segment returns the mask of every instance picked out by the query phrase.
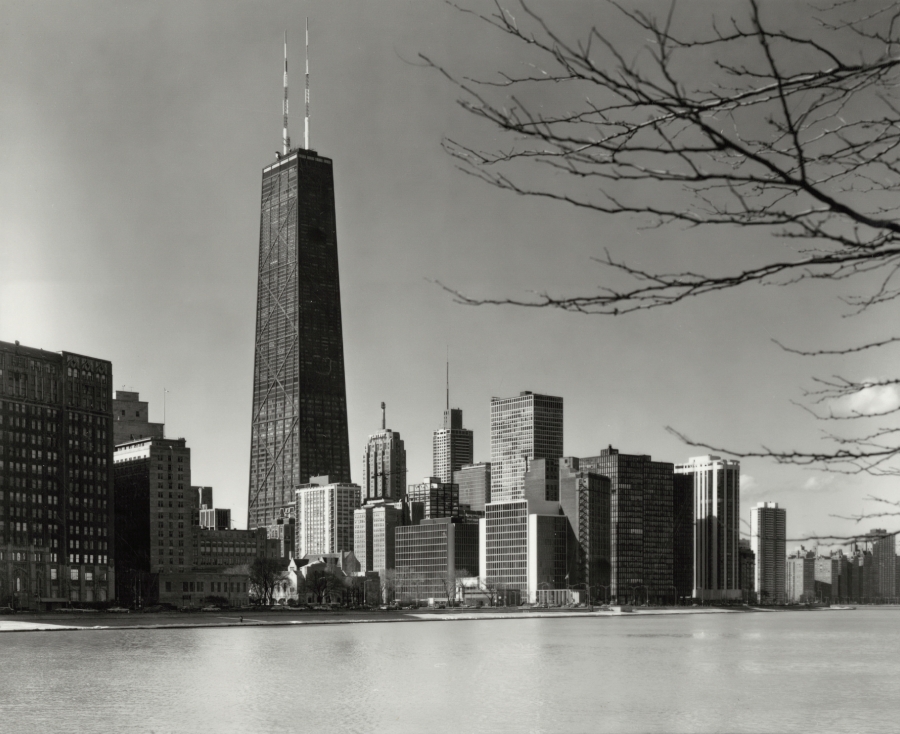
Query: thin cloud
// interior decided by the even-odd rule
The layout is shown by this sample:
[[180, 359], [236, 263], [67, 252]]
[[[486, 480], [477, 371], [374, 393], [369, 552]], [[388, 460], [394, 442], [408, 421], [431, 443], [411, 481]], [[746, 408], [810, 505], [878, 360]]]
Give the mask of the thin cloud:
[[[873, 385], [845, 398], [833, 401], [833, 407], [835, 414], [840, 416], [859, 415], [877, 415], [897, 409], [900, 405], [900, 388], [895, 385]], [[862, 383], [874, 383], [879, 381], [874, 379], [866, 379]]]

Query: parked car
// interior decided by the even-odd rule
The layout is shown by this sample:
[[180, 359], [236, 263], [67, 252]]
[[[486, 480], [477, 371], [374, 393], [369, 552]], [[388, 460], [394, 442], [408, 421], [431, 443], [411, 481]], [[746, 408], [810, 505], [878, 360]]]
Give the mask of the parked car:
[[130, 613], [130, 609], [118, 606], [114, 606], [107, 609], [106, 611], [110, 613]]
[[208, 605], [203, 607], [202, 607], [200, 611], [203, 612], [217, 612], [221, 611], [220, 607], [219, 607], [215, 605]]
[[4, 606], [6, 607], [0, 607], [0, 614], [5, 614], [3, 615], [11, 614], [15, 614], [16, 610], [9, 606]]

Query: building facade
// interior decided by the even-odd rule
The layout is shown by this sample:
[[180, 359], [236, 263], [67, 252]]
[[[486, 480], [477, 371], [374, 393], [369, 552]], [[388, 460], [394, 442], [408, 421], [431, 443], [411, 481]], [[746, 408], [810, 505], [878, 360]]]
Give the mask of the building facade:
[[459, 501], [460, 505], [468, 508], [468, 512], [483, 515], [485, 504], [491, 501], [490, 489], [491, 485], [491, 466], [490, 462], [465, 465], [460, 469], [453, 472], [453, 483], [459, 487]]
[[53, 353], [0, 341], [0, 606], [43, 610], [69, 602], [86, 603], [112, 601], [115, 589], [113, 519], [114, 508], [113, 475], [112, 367], [109, 361], [67, 352]]
[[354, 550], [354, 513], [360, 506], [361, 488], [354, 483], [321, 485], [311, 484], [302, 487], [296, 491], [296, 545], [295, 558], [301, 558], [307, 555], [336, 553]]
[[813, 549], [808, 551], [801, 546], [798, 550], [788, 556], [785, 563], [785, 600], [789, 603], [809, 603], [816, 600], [815, 568], [816, 564], [816, 553]]
[[518, 501], [524, 496], [524, 478], [529, 459], [549, 459], [555, 469], [557, 460], [563, 456], [563, 398], [524, 391], [513, 398], [491, 398], [491, 502]]
[[897, 570], [896, 543], [895, 533], [889, 533], [884, 529], [873, 529], [870, 533], [871, 543], [872, 561], [874, 569], [873, 597], [882, 600], [889, 600], [897, 596], [895, 586]]
[[194, 528], [193, 549], [191, 564], [192, 569], [206, 570], [231, 568], [251, 565], [257, 558], [278, 557], [277, 543], [270, 542], [266, 528], [247, 530], [219, 529], [198, 527]]
[[184, 438], [174, 439], [145, 438], [116, 445], [114, 459], [116, 510], [115, 525], [116, 540], [119, 551], [116, 559], [117, 595], [123, 603], [139, 604], [153, 598], [153, 590], [159, 593], [158, 579], [151, 578], [163, 573], [190, 572], [193, 563], [194, 533], [192, 514], [200, 514], [196, 506], [199, 496], [191, 487], [190, 451]]
[[333, 172], [332, 161], [311, 150], [293, 149], [262, 170], [262, 183], [249, 481], [248, 528], [264, 527], [276, 519], [279, 509], [294, 502], [294, 490], [313, 476], [329, 475], [335, 482], [351, 482]]
[[756, 565], [755, 589], [761, 604], [784, 604], [786, 592], [785, 566], [786, 560], [785, 546], [786, 538], [786, 512], [784, 508], [779, 508], [777, 502], [761, 502], [751, 509], [751, 549], [755, 555]]
[[164, 438], [164, 423], [150, 423], [149, 418], [149, 407], [147, 401], [140, 401], [138, 392], [117, 390], [112, 402], [113, 424], [113, 440], [115, 445], [122, 443], [144, 438]]
[[569, 525], [569, 572], [567, 587], [584, 586], [591, 599], [607, 600], [610, 585], [611, 517], [611, 483], [608, 477], [580, 470], [580, 460], [574, 456], [559, 460], [559, 502]]
[[433, 476], [445, 483], [452, 483], [454, 472], [473, 462], [473, 431], [463, 428], [463, 413], [461, 409], [452, 409], [448, 407], [444, 412], [443, 427], [433, 433]]
[[382, 402], [382, 431], [370, 435], [363, 456], [364, 468], [363, 502], [381, 501], [392, 502], [400, 501], [405, 497], [407, 473], [405, 445], [399, 433], [386, 428], [385, 406]]
[[427, 477], [422, 483], [409, 485], [407, 489], [407, 501], [421, 503], [424, 509], [424, 518], [429, 519], [455, 517], [459, 517], [459, 490], [458, 485], [442, 481], [436, 477]]
[[622, 454], [611, 446], [597, 456], [580, 459], [580, 469], [608, 477], [611, 484], [611, 598], [621, 602], [672, 603], [675, 593], [673, 578], [673, 497], [674, 467], [672, 463], [652, 461], [650, 456]]
[[457, 601], [458, 578], [476, 576], [479, 568], [478, 551], [478, 524], [447, 516], [423, 520], [418, 524], [398, 527], [395, 531], [396, 574], [395, 578], [397, 598], [406, 601], [421, 601], [427, 599], [440, 599], [450, 602]]
[[742, 594], [742, 600], [747, 603], [757, 603], [757, 598], [755, 591], [755, 555], [750, 546], [750, 540], [746, 538], [742, 538], [739, 542], [739, 581]]
[[231, 510], [226, 508], [201, 508], [199, 511], [199, 524], [201, 528], [205, 528], [219, 530], [227, 530], [231, 528]]
[[693, 518], [693, 598], [705, 601], [741, 600], [739, 572], [740, 507], [740, 465], [738, 461], [724, 460], [717, 456], [708, 455], [690, 458], [686, 463], [675, 466], [675, 474], [692, 476]]
[[694, 590], [694, 478], [692, 474], [675, 473], [673, 477], [673, 582], [679, 602], [692, 599]]

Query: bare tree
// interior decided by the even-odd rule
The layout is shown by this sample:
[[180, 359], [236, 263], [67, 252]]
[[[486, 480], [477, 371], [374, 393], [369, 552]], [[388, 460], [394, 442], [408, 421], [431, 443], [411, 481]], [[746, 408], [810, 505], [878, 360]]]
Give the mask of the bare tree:
[[[803, 281], [848, 281], [855, 294], [845, 299], [851, 315], [891, 302], [900, 295], [897, 278], [900, 267], [900, 109], [897, 90], [900, 67], [900, 10], [894, 5], [863, 14], [852, 3], [838, 2], [826, 9], [809, 8], [800, 30], [785, 30], [770, 20], [772, 8], [751, 0], [735, 16], [712, 18], [705, 29], [679, 15], [674, 1], [662, 18], [612, 1], [603, 7], [647, 41], [640, 50], [607, 31], [606, 18], [577, 38], [566, 38], [522, 1], [478, 17], [521, 46], [524, 62], [519, 72], [507, 70], [479, 79], [457, 75], [422, 56], [460, 89], [462, 107], [500, 132], [503, 140], [491, 151], [451, 138], [443, 143], [462, 170], [496, 187], [519, 195], [546, 198], [606, 215], [630, 215], [648, 226], [714, 227], [723, 230], [749, 228], [784, 240], [784, 255], [742, 267], [726, 272], [663, 272], [623, 262], [607, 253], [597, 259], [605, 274], [596, 292], [578, 295], [541, 294], [527, 299], [505, 298], [476, 299], [444, 284], [464, 304], [506, 304], [611, 316], [675, 305], [690, 298], [750, 284], [793, 284]], [[858, 379], [839, 377], [816, 379], [804, 407], [817, 418], [845, 428], [826, 431], [823, 450], [717, 447], [677, 434], [688, 444], [743, 457], [765, 457], [781, 462], [849, 473], [899, 473], [897, 425], [870, 426], [872, 419], [897, 418], [900, 405], [875, 413], [838, 410], [841, 400], [900, 385], [900, 377]], [[900, 337], [887, 334], [871, 342], [807, 349], [778, 345], [800, 356], [845, 355], [892, 346]]]
[[268, 606], [271, 602], [276, 584], [288, 578], [283, 563], [277, 559], [257, 557], [252, 563], [249, 570], [249, 579], [251, 594], [258, 599], [260, 603]]

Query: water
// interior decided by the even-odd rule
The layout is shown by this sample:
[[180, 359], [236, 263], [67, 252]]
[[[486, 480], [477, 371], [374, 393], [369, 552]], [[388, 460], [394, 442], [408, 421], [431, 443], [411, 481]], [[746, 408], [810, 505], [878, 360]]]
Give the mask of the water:
[[21, 633], [0, 635], [0, 732], [349, 732], [546, 731], [754, 732], [894, 730], [900, 703], [900, 611], [872, 609], [849, 612], [807, 612], [377, 624], [293, 627]]

